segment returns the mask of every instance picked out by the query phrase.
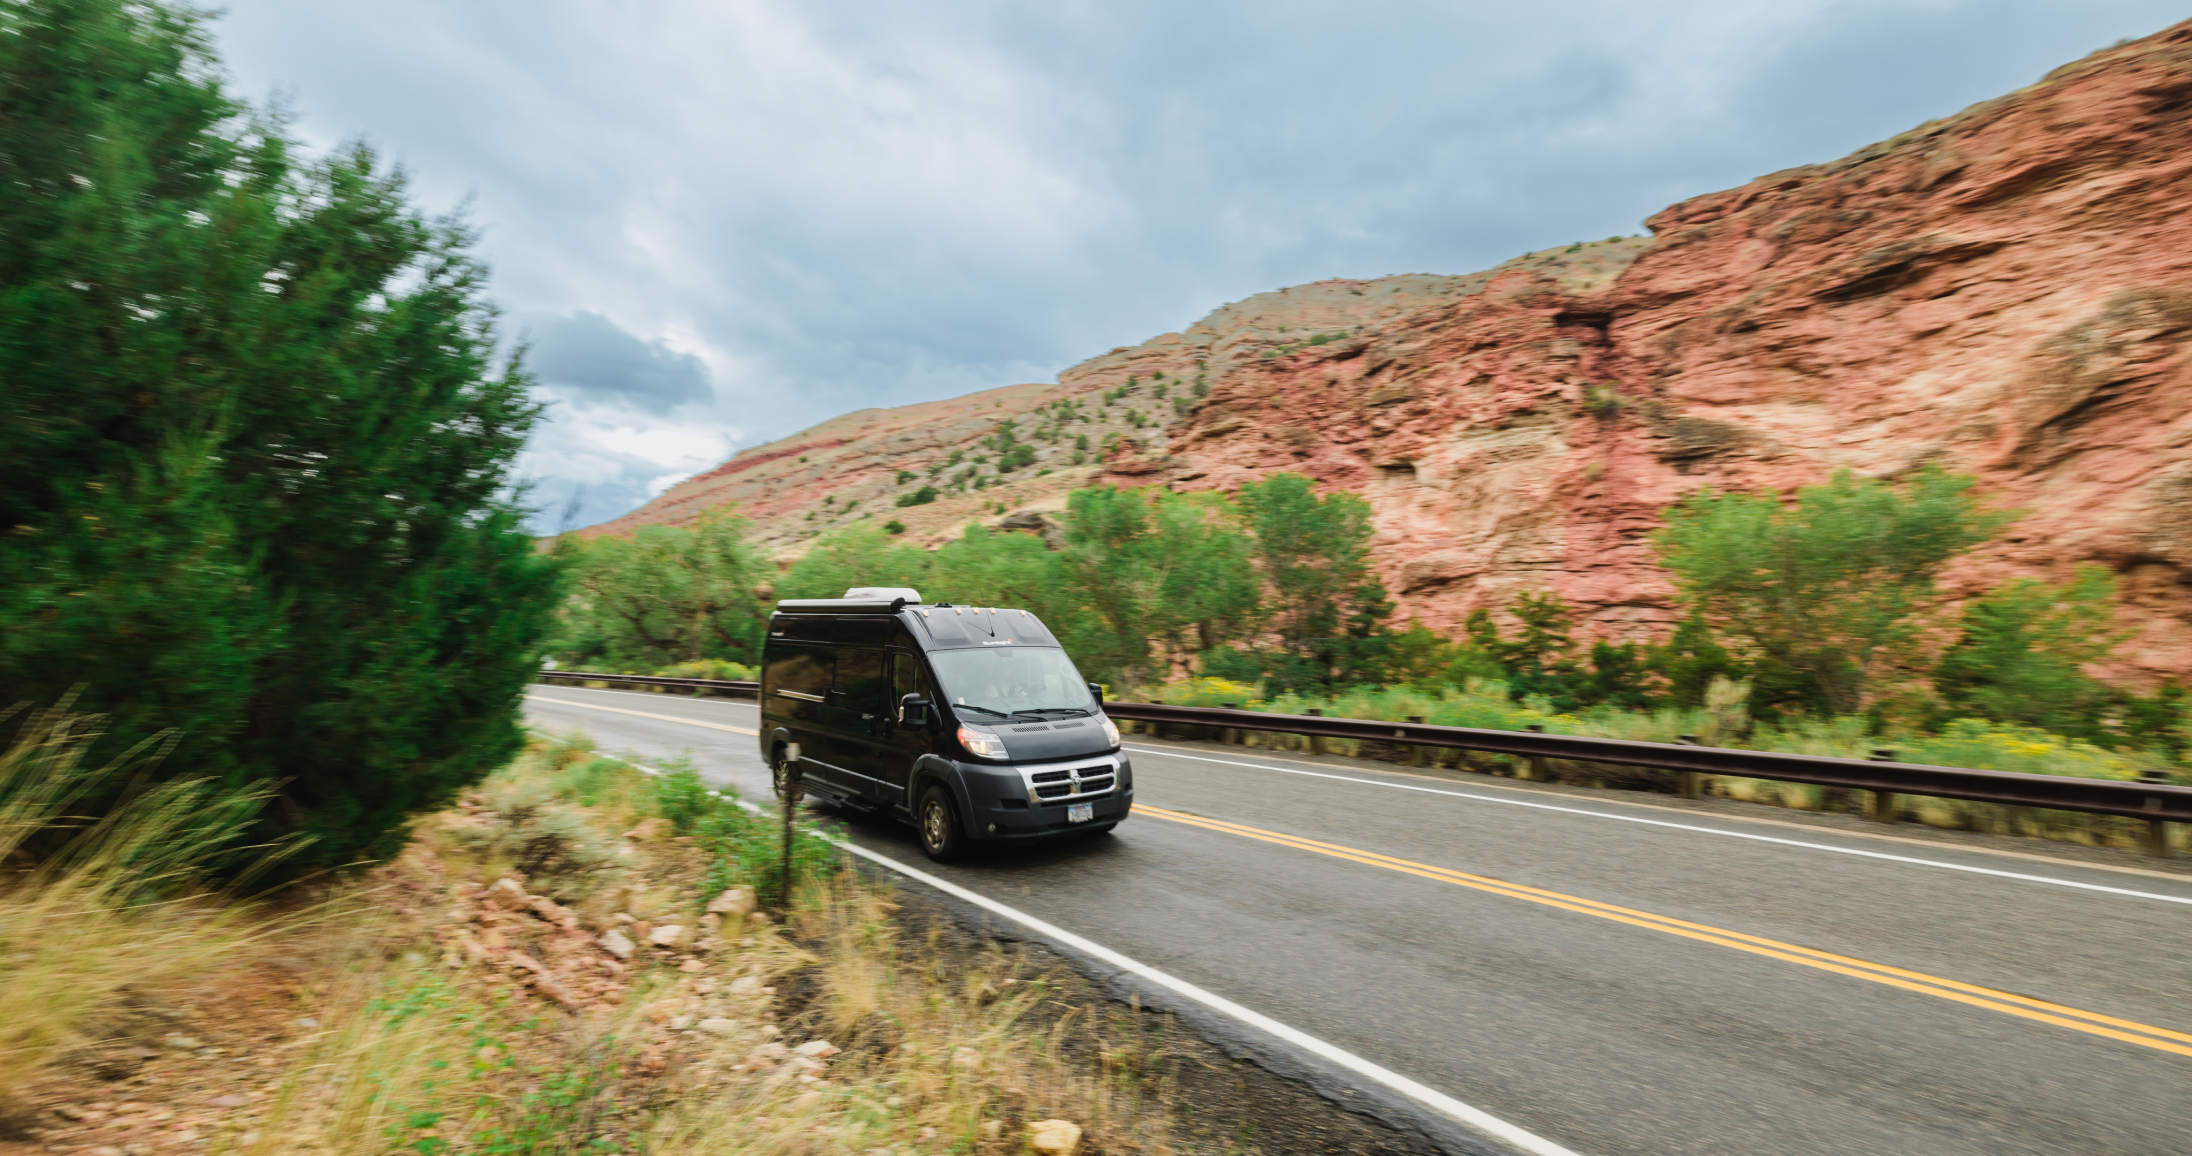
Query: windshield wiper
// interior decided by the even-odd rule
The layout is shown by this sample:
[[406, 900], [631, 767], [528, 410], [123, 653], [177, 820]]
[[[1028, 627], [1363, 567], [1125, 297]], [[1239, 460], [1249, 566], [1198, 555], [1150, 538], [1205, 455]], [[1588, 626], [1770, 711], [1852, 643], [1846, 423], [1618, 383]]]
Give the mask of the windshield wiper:
[[1087, 717], [1090, 712], [1086, 708], [1064, 707], [1050, 707], [1046, 708], [1025, 708], [1013, 711], [1011, 717], [1018, 717], [1024, 715], [1040, 718], [1050, 717], [1044, 712], [1068, 712], [1064, 717], [1074, 718]]
[[1002, 719], [1010, 719], [1012, 714], [977, 705], [962, 703], [954, 704], [956, 709], [978, 711]]

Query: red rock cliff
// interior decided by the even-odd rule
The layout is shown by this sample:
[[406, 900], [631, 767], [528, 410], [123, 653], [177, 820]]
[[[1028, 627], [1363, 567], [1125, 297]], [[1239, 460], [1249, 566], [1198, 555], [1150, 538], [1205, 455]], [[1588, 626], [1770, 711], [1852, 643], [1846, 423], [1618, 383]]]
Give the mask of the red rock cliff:
[[1186, 456], [1170, 479], [1186, 486], [1228, 486], [1269, 469], [1295, 469], [1370, 495], [1379, 512], [1381, 565], [1407, 612], [1443, 627], [1523, 589], [1556, 589], [1617, 637], [1646, 634], [1669, 619], [1668, 588], [1644, 542], [1664, 506], [1689, 489], [1807, 484], [1840, 466], [1888, 477], [1930, 460], [1978, 475], [1991, 501], [2030, 512], [1951, 581], [1969, 591], [2018, 573], [2062, 577], [2076, 561], [2099, 561], [2121, 573], [2140, 635], [2125, 652], [2134, 672], [2192, 673], [2192, 459], [2192, 374], [2186, 367], [2192, 303], [2192, 22], [2062, 68], [2038, 84], [1828, 164], [1783, 172], [1668, 208], [1648, 221], [1655, 237], [1607, 282], [1563, 283], [1556, 263], [1513, 267], [1477, 293], [1418, 308], [1360, 339], [1243, 365], [1175, 437]]
[[[1406, 617], [1444, 628], [1521, 590], [1552, 589], [1575, 603], [1598, 632], [1625, 638], [1657, 633], [1674, 613], [1645, 541], [1666, 505], [1696, 487], [1794, 487], [1841, 467], [1890, 477], [1928, 460], [1978, 475], [1991, 501], [2030, 513], [1950, 578], [1952, 590], [1971, 591], [2018, 573], [2062, 577], [2076, 561], [2100, 561], [2122, 574], [2136, 638], [2125, 650], [2129, 676], [2192, 674], [2192, 458], [2192, 370], [2192, 181], [2192, 22], [2068, 65], [2037, 84], [1827, 164], [1785, 171], [1673, 206], [1647, 221], [1654, 235], [1537, 253], [1481, 275], [1322, 283], [1249, 299], [1176, 334], [1078, 366], [1054, 386], [1023, 386], [933, 406], [962, 412], [869, 411], [869, 440], [848, 473], [868, 482], [985, 435], [997, 416], [1111, 389], [1154, 368], [1205, 379], [1208, 395], [1145, 426], [1110, 460], [922, 508], [931, 538], [969, 516], [1054, 505], [1065, 488], [1092, 480], [1221, 489], [1282, 469], [1365, 494], [1378, 511], [1378, 562]], [[834, 479], [791, 480], [751, 511], [766, 522], [813, 509]], [[626, 521], [666, 520], [704, 496], [697, 478]], [[828, 426], [728, 463], [828, 442]]]

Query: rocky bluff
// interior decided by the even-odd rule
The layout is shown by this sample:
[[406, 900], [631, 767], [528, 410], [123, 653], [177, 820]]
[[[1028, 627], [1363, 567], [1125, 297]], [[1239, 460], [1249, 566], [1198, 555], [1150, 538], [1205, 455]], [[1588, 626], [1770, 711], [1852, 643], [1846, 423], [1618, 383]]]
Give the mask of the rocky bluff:
[[[2121, 650], [2132, 678], [2192, 674], [2192, 369], [2192, 21], [2063, 67], [2036, 84], [1826, 164], [1793, 169], [1672, 206], [1649, 219], [1650, 237], [1586, 243], [1529, 255], [1480, 274], [1324, 282], [1262, 295], [1218, 310], [1190, 328], [1077, 365], [1052, 385], [1018, 385], [943, 402], [850, 414], [735, 458], [592, 534], [685, 520], [711, 505], [735, 501], [782, 558], [835, 526], [898, 517], [914, 541], [939, 541], [975, 519], [1033, 526], [1074, 487], [1095, 483], [1223, 490], [1282, 469], [1365, 494], [1378, 512], [1378, 563], [1406, 618], [1452, 630], [1470, 610], [1534, 589], [1560, 592], [1596, 632], [1621, 639], [1657, 634], [1674, 614], [1645, 539], [1668, 504], [1697, 488], [1795, 487], [1842, 467], [1889, 478], [1931, 461], [1978, 476], [1990, 501], [2028, 513], [1948, 579], [1951, 592], [1971, 592], [2020, 573], [2062, 578], [2076, 562], [2101, 562], [2121, 575], [2135, 638]], [[973, 459], [1007, 418], [1036, 446], [1036, 461], [1003, 474]], [[899, 509], [896, 497], [972, 469], [984, 487]], [[964, 463], [929, 477], [956, 450]]]

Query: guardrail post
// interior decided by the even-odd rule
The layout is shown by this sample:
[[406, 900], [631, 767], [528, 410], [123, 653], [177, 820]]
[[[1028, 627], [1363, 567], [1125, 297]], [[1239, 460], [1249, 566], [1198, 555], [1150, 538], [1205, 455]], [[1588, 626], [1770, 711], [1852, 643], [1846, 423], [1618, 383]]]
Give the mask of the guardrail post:
[[[2159, 858], [2171, 858], [2169, 821], [2157, 818], [2146, 820], [2147, 828], [2146, 848], [2149, 855]], [[2162, 784], [2168, 781], [2167, 772], [2157, 769], [2148, 769], [2141, 773], [2141, 781]], [[2147, 810], [2159, 811], [2163, 800], [2149, 796], [2144, 805]]]
[[[1238, 728], [1228, 727], [1222, 729], [1221, 740], [1222, 745], [1240, 745], [1240, 732]], [[1229, 710], [1240, 710], [1240, 704], [1234, 703], [1222, 703], [1221, 708]]]
[[[1421, 744], [1411, 746], [1408, 758], [1407, 765], [1419, 768], [1425, 765], [1425, 749]], [[1406, 721], [1412, 724], [1421, 724], [1425, 721], [1423, 716], [1407, 716]]]
[[[1678, 797], [1687, 800], [1696, 800], [1702, 798], [1701, 785], [1701, 776], [1695, 771], [1683, 770], [1677, 772], [1678, 786]], [[1699, 745], [1699, 736], [1693, 734], [1677, 735], [1677, 745], [1694, 746]]]
[[788, 913], [792, 907], [794, 841], [796, 812], [804, 796], [803, 773], [799, 744], [789, 744], [783, 760], [782, 792], [780, 796], [780, 807], [782, 822], [782, 888], [781, 897], [784, 910]]
[[[1307, 736], [1310, 753], [1317, 755], [1326, 754], [1323, 736], [1311, 735]], [[1324, 714], [1322, 708], [1307, 708], [1306, 714], [1313, 717], [1320, 717]]]
[[[1527, 756], [1527, 772], [1524, 777], [1528, 780], [1542, 782], [1550, 781], [1549, 768], [1544, 757], [1540, 755]], [[1545, 730], [1544, 724], [1526, 724], [1525, 730], [1532, 733], [1543, 734]]]
[[[1866, 818], [1874, 821], [1893, 824], [1896, 820], [1896, 793], [1889, 791], [1872, 791]], [[1892, 748], [1874, 748], [1866, 761], [1877, 762], [1895, 762], [1896, 751]]]

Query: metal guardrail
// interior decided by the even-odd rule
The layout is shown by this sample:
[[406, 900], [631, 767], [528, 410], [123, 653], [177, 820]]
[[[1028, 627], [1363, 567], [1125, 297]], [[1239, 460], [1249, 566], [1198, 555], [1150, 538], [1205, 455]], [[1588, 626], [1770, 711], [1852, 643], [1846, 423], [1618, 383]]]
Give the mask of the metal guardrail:
[[2183, 822], [2192, 821], [2192, 787], [1724, 748], [1537, 733], [1140, 703], [1105, 702], [1106, 713], [1115, 719], [1316, 736], [1593, 762], [1793, 782], [1824, 786]]
[[713, 692], [728, 697], [758, 698], [760, 683], [752, 681], [726, 680], [621, 674], [578, 671], [543, 670], [537, 673], [541, 679], [574, 682], [597, 682], [613, 685], [666, 686]]
[[[1305, 715], [1286, 715], [1233, 709], [1106, 701], [1103, 709], [1112, 719], [1202, 727], [1234, 732], [1255, 731], [1346, 739], [1425, 748], [1457, 749], [1661, 769], [1682, 775], [1682, 795], [1696, 797], [1694, 774], [1726, 775], [1872, 792], [1875, 817], [1892, 817], [1892, 796], [1908, 795], [2119, 816], [2150, 823], [2149, 851], [2167, 854], [2165, 822], [2192, 822], [2192, 787], [2144, 781], [2133, 782], [1677, 744]], [[750, 698], [758, 696], [758, 682], [542, 670], [543, 679], [680, 687]]]

